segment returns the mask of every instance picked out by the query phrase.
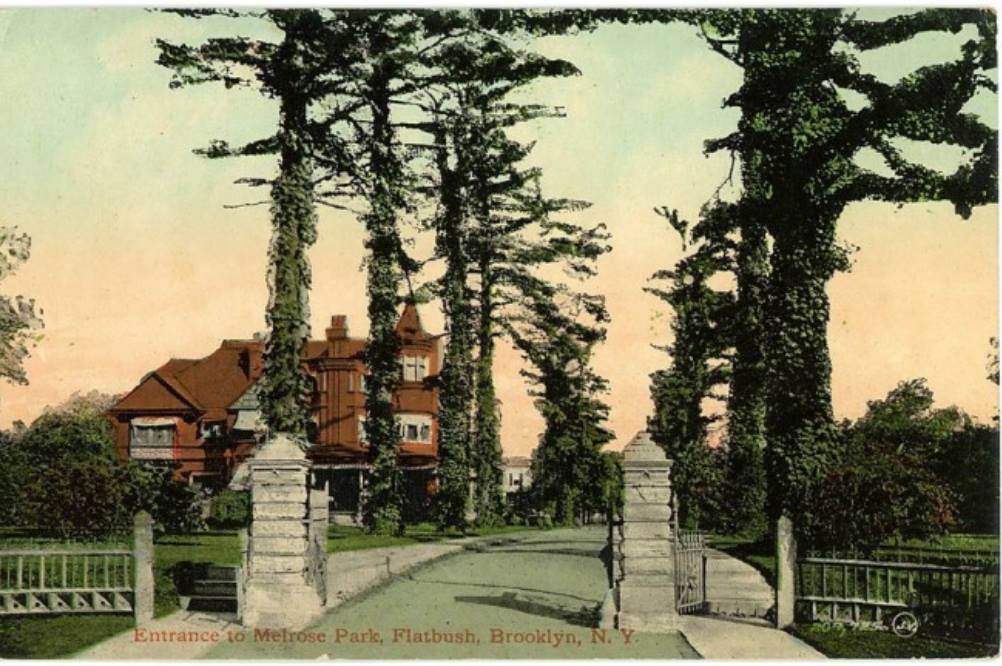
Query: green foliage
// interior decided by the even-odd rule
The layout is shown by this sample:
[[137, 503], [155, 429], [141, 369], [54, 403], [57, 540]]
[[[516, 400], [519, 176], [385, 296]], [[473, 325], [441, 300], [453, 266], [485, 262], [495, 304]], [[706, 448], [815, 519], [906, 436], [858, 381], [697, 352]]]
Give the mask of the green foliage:
[[251, 519], [251, 503], [249, 490], [225, 490], [212, 498], [208, 523], [213, 529], [237, 529], [249, 526]]
[[[979, 89], [994, 90], [994, 83], [984, 72], [995, 67], [995, 18], [990, 12], [967, 10], [925, 10], [880, 21], [864, 21], [845, 9], [705, 11], [676, 16], [699, 26], [709, 47], [743, 69], [742, 87], [724, 103], [742, 111], [737, 132], [706, 144], [709, 151], [727, 150], [741, 158], [743, 191], [739, 206], [743, 218], [759, 222], [773, 239], [764, 315], [768, 402], [766, 462], [771, 516], [790, 514], [804, 538], [817, 517], [815, 495], [819, 482], [838, 459], [838, 437], [831, 410], [830, 363], [826, 337], [829, 309], [826, 284], [835, 272], [848, 268], [847, 254], [836, 242], [836, 222], [849, 203], [865, 199], [899, 202], [951, 200], [959, 214], [967, 218], [972, 207], [995, 199], [997, 132], [961, 109]], [[965, 25], [974, 26], [978, 37], [964, 44], [958, 60], [924, 67], [891, 84], [863, 72], [859, 54], [890, 44], [904, 43], [927, 32], [955, 32]], [[959, 146], [971, 152], [953, 174], [945, 174], [908, 160], [897, 146], [901, 139]], [[855, 158], [866, 148], [878, 152], [892, 176], [880, 175], [859, 165]], [[852, 110], [841, 93], [844, 88], [864, 97], [862, 108]]]
[[4, 470], [0, 475], [0, 491], [10, 503], [5, 506], [5, 520], [63, 538], [97, 538], [130, 532], [134, 514], [140, 510], [150, 511], [158, 531], [185, 532], [201, 527], [197, 493], [192, 488], [175, 482], [170, 468], [149, 468], [136, 463], [121, 464], [115, 457], [111, 429], [99, 406], [82, 399], [69, 404], [65, 411], [48, 410], [20, 437], [6, 435], [0, 449]]
[[730, 378], [730, 368], [723, 358], [729, 342], [724, 324], [733, 309], [734, 299], [731, 293], [710, 288], [707, 281], [718, 272], [732, 267], [731, 244], [724, 226], [716, 224], [724, 218], [724, 203], [704, 208], [700, 223], [692, 228], [673, 211], [662, 209], [658, 211], [679, 234], [685, 248], [695, 243], [693, 251], [681, 259], [672, 271], [658, 271], [652, 279], [669, 281], [669, 288], [648, 287], [644, 290], [657, 296], [673, 309], [672, 331], [673, 343], [664, 350], [673, 358], [670, 368], [651, 373], [651, 394], [655, 411], [648, 424], [652, 437], [674, 462], [672, 473], [681, 524], [688, 528], [709, 528], [720, 516], [719, 496], [722, 480], [716, 454], [707, 445], [707, 428], [715, 419], [705, 414], [703, 401], [713, 396], [714, 390]]
[[535, 387], [536, 406], [545, 421], [545, 428], [532, 460], [532, 491], [536, 498], [536, 506], [546, 512], [558, 526], [571, 524], [581, 513], [605, 512], [610, 498], [604, 480], [610, 469], [600, 449], [614, 437], [605, 427], [609, 408], [598, 396], [607, 391], [607, 382], [589, 366], [593, 349], [605, 336], [604, 322], [608, 321], [603, 298], [576, 293], [541, 281], [524, 284], [523, 314], [508, 325], [510, 335], [532, 368], [522, 372]]
[[323, 35], [321, 17], [317, 10], [267, 10], [258, 12], [221, 9], [193, 11], [180, 10], [175, 13], [196, 20], [209, 16], [246, 19], [255, 17], [283, 35], [278, 43], [241, 37], [215, 37], [196, 47], [157, 39], [158, 63], [172, 71], [171, 88], [210, 82], [222, 83], [227, 88], [239, 85], [255, 86], [262, 94], [279, 100], [279, 120], [276, 134], [235, 148], [220, 140], [195, 153], [212, 158], [278, 153], [278, 175], [274, 180], [245, 178], [250, 185], [271, 185], [272, 237], [268, 252], [268, 273], [269, 301], [265, 315], [269, 328], [264, 357], [264, 375], [260, 395], [265, 421], [273, 432], [284, 432], [305, 441], [308, 417], [307, 380], [300, 358], [302, 346], [309, 337], [309, 294], [311, 275], [307, 252], [316, 240], [315, 189], [313, 177], [318, 124], [310, 118], [311, 108], [331, 92], [320, 84], [320, 76], [329, 65], [324, 52], [315, 47]]
[[922, 378], [899, 383], [883, 400], [870, 401], [866, 415], [847, 428], [842, 439], [843, 461], [827, 473], [819, 489], [818, 523], [812, 528], [817, 541], [827, 547], [871, 550], [890, 539], [927, 539], [953, 529], [996, 531], [998, 522], [998, 430], [976, 425], [956, 407], [934, 409], [933, 394]]

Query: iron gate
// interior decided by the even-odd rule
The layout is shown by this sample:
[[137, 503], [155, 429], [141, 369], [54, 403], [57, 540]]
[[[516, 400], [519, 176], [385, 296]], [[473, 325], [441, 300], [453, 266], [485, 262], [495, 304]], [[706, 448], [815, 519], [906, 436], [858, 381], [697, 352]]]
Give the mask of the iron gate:
[[676, 530], [674, 547], [676, 602], [678, 612], [682, 614], [691, 614], [704, 610], [706, 585], [705, 540], [701, 532]]

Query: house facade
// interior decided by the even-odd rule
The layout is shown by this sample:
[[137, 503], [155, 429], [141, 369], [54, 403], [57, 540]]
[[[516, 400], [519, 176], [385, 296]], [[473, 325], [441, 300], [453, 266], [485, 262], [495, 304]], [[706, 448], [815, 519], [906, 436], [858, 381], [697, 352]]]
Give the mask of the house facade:
[[[203, 359], [172, 359], [143, 378], [138, 385], [107, 412], [115, 433], [116, 449], [120, 459], [177, 465], [177, 479], [210, 488], [223, 488], [239, 476], [240, 465], [251, 456], [266, 435], [257, 397], [257, 386], [262, 374], [264, 345], [262, 340], [224, 340], [219, 348]], [[311, 426], [309, 455], [317, 482], [328, 485], [334, 512], [354, 517], [359, 511], [371, 455], [365, 436], [365, 340], [350, 337], [345, 315], [334, 315], [324, 340], [310, 340], [303, 348], [302, 363], [310, 379]], [[398, 456], [408, 487], [408, 503], [412, 511], [419, 511], [434, 492], [438, 455], [438, 395], [435, 383], [440, 361], [440, 338], [424, 331], [416, 306], [407, 303], [395, 328], [400, 341], [401, 377], [392, 400], [401, 439]]]

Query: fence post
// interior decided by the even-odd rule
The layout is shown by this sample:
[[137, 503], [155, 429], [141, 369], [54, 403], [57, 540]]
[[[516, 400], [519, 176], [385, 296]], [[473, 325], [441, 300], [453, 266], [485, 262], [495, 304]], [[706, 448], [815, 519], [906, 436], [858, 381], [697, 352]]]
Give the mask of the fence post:
[[154, 554], [152, 522], [151, 515], [143, 510], [134, 515], [134, 524], [133, 541], [135, 565], [134, 598], [133, 606], [135, 622], [137, 626], [152, 620], [154, 612], [154, 587], [153, 566]]
[[238, 536], [241, 552], [241, 566], [238, 574], [236, 583], [237, 603], [237, 616], [238, 620], [242, 620], [244, 613], [244, 601], [246, 580], [249, 569], [249, 546], [250, 548], [249, 536], [247, 528], [241, 528], [238, 532]]
[[796, 597], [796, 589], [797, 545], [793, 530], [792, 521], [785, 515], [779, 518], [776, 527], [776, 627], [781, 629], [791, 626], [794, 622], [794, 613]]

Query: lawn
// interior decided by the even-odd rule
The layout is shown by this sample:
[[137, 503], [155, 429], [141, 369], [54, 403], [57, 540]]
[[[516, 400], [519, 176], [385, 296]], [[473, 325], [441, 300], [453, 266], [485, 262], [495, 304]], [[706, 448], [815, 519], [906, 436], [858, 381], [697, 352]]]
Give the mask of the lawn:
[[726, 553], [749, 564], [759, 571], [770, 585], [774, 586], [775, 576], [775, 558], [774, 545], [763, 540], [753, 541], [747, 537], [711, 535], [708, 539], [708, 546]]
[[463, 537], [486, 536], [536, 529], [518, 525], [509, 525], [490, 528], [474, 528], [463, 534], [452, 531], [442, 533], [433, 523], [419, 523], [407, 526], [404, 536], [388, 536], [368, 534], [358, 527], [350, 526], [333, 526], [329, 529], [327, 551], [333, 553], [396, 546], [413, 545]]
[[920, 635], [910, 638], [900, 638], [888, 631], [857, 630], [838, 625], [830, 626], [817, 624], [797, 626], [790, 632], [827, 656], [835, 658], [869, 658], [876, 659], [899, 658], [959, 658], [990, 657], [998, 654], [998, 647], [950, 640]]

